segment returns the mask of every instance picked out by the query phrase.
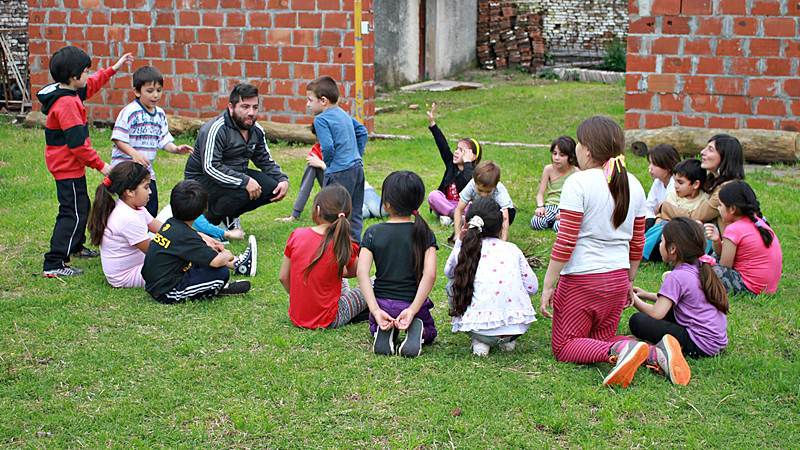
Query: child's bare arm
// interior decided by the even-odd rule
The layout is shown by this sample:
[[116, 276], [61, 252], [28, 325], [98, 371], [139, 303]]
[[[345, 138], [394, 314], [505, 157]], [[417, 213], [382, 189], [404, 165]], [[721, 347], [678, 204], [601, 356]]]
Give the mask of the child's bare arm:
[[140, 242], [136, 244], [135, 243], [135, 247], [141, 251], [143, 253], [147, 253], [148, 250], [150, 245], [151, 239], [147, 239], [145, 240]]
[[654, 304], [647, 303], [637, 296], [634, 299], [634, 307], [638, 310], [657, 320], [663, 319], [672, 307], [673, 305], [672, 301], [666, 297], [662, 296], [657, 296]]
[[118, 139], [112, 139], [117, 148], [127, 155], [131, 157], [133, 161], [146, 167], [150, 167], [150, 161], [143, 154], [132, 147], [129, 143], [122, 141]]
[[508, 210], [509, 209], [505, 208], [501, 210], [503, 218], [503, 221], [500, 238], [505, 241], [509, 240], [508, 239], [509, 221], [509, 215]]
[[411, 304], [405, 309], [398, 314], [397, 321], [397, 328], [404, 330], [408, 328], [416, 315], [419, 311], [423, 304], [429, 296], [435, 282], [436, 274], [436, 249], [430, 246], [425, 253], [424, 260], [423, 273], [419, 283], [415, 297]]
[[370, 276], [370, 272], [373, 260], [373, 254], [369, 249], [362, 247], [359, 254], [357, 268], [357, 272], [359, 287], [366, 301], [371, 314], [372, 314], [380, 328], [386, 330], [393, 327], [395, 320], [380, 308], [375, 297]]
[[280, 269], [279, 274], [279, 279], [283, 287], [287, 293], [290, 293], [290, 272], [291, 260], [284, 255]]
[[466, 205], [464, 201], [459, 199], [458, 205], [456, 207], [454, 214], [454, 227], [455, 233], [457, 233], [460, 239], [462, 232], [462, 219]]
[[535, 214], [538, 216], [544, 216], [544, 194], [546, 190], [549, 181], [550, 173], [552, 165], [547, 164], [543, 169], [538, 190], [536, 195], [537, 207]]
[[194, 150], [192, 146], [185, 144], [180, 145], [176, 145], [173, 141], [164, 146], [164, 150], [171, 153], [180, 154], [186, 154], [190, 153]]
[[217, 268], [226, 266], [231, 267], [234, 260], [234, 256], [229, 250], [225, 249], [218, 254], [209, 264], [210, 268], [211, 267]]

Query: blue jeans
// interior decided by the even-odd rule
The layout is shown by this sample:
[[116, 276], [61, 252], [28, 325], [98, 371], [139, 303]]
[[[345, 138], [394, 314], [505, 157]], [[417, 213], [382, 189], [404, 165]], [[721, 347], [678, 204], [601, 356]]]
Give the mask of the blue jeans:
[[351, 234], [354, 240], [360, 244], [361, 240], [362, 222], [362, 211], [364, 200], [364, 172], [362, 163], [359, 160], [354, 166], [343, 171], [332, 173], [325, 173], [323, 186], [327, 186], [333, 184], [338, 184], [344, 187], [351, 194], [352, 210], [350, 219], [351, 227]]

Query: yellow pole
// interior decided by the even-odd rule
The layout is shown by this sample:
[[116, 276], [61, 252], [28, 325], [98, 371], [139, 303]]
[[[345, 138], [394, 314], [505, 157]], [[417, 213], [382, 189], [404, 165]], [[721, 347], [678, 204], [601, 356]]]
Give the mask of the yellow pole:
[[363, 40], [361, 31], [362, 15], [362, 0], [354, 0], [354, 7], [355, 54], [355, 112], [354, 116], [360, 122], [364, 123], [364, 101], [363, 78]]

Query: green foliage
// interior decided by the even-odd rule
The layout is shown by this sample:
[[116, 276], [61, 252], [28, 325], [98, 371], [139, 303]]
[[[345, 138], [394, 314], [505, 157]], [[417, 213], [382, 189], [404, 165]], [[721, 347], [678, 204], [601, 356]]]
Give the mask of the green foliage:
[[537, 73], [537, 77], [542, 79], [549, 80], [557, 80], [560, 78], [559, 77], [553, 70], [548, 68], [548, 69], [541, 70], [541, 71]]
[[627, 46], [626, 41], [618, 38], [614, 38], [605, 45], [605, 54], [603, 58], [603, 64], [597, 68], [601, 68], [599, 69], [619, 72], [626, 72], [626, 58]]
[[[295, 225], [273, 222], [290, 213], [308, 148], [271, 145], [272, 155], [292, 177], [289, 199], [244, 215], [243, 227], [259, 241], [258, 274], [248, 295], [167, 306], [155, 303], [143, 290], [109, 288], [97, 260], [73, 262], [87, 272], [79, 278], [59, 280], [38, 277], [57, 209], [53, 182], [43, 163], [43, 132], [0, 123], [0, 384], [0, 444], [4, 447], [228, 448], [233, 447], [306, 448], [334, 447], [469, 448], [618, 447], [793, 448], [800, 439], [798, 412], [800, 361], [797, 344], [800, 333], [800, 262], [800, 211], [793, 200], [800, 188], [800, 177], [793, 166], [760, 170], [747, 175], [784, 247], [784, 276], [777, 296], [733, 298], [729, 320], [730, 346], [721, 357], [690, 361], [693, 378], [688, 388], [675, 386], [642, 368], [627, 391], [600, 387], [609, 365], [583, 366], [555, 362], [550, 349], [551, 321], [541, 317], [519, 341], [514, 354], [492, 352], [487, 359], [471, 357], [468, 336], [450, 333], [442, 269], [450, 251], [445, 241], [450, 232], [425, 211], [440, 244], [433, 313], [441, 335], [417, 360], [373, 356], [366, 324], [351, 325], [339, 330], [299, 330], [287, 318], [288, 299], [277, 279], [283, 247], [293, 227], [311, 225], [307, 209]], [[394, 94], [386, 103], [421, 105], [416, 112], [403, 108], [376, 117], [378, 132], [412, 135], [411, 141], [372, 141], [365, 156], [367, 179], [376, 187], [391, 170], [417, 170], [430, 190], [438, 184], [444, 168], [427, 127], [424, 105], [437, 101], [440, 127], [451, 140], [470, 135], [482, 141], [509, 141], [547, 144], [561, 133], [574, 136], [577, 123], [596, 112], [623, 121], [623, 87], [588, 83], [551, 83], [529, 78], [508, 83], [489, 79], [490, 88], [477, 91]], [[485, 143], [486, 158], [497, 161], [519, 214], [509, 236], [521, 249], [547, 262], [554, 237], [553, 232], [534, 232], [526, 225], [535, 208], [535, 194], [543, 166], [549, 162], [548, 148], [502, 147]], [[169, 188], [181, 179], [186, 157], [161, 152], [155, 162], [162, 205], [169, 200]], [[656, 291], [666, 265], [644, 264], [636, 281], [639, 286]], [[106, 161], [110, 155], [110, 131], [91, 129], [91, 140]], [[629, 156], [628, 168], [649, 188], [646, 159]], [[87, 171], [90, 193], [102, 178], [98, 173]], [[626, 310], [618, 332], [628, 333]], [[234, 254], [244, 249], [244, 243], [233, 242]], [[534, 269], [541, 282], [545, 268]]]

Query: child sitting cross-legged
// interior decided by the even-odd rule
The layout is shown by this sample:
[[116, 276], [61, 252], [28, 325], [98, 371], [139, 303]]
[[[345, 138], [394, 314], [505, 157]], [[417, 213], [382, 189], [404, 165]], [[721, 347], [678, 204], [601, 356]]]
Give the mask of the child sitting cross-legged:
[[171, 192], [170, 200], [173, 216], [164, 223], [153, 239], [147, 252], [142, 270], [146, 291], [156, 300], [162, 303], [173, 303], [219, 295], [242, 294], [248, 292], [251, 284], [247, 281], [228, 282], [230, 275], [229, 268], [240, 274], [255, 275], [257, 250], [254, 236], [250, 236], [249, 246], [242, 254], [236, 257], [217, 241], [200, 234], [192, 228], [192, 222], [207, 208], [208, 194], [199, 182], [191, 180], [184, 180], [176, 185]]
[[727, 291], [731, 294], [747, 293], [753, 295], [776, 292], [782, 273], [782, 252], [781, 245], [775, 233], [764, 219], [755, 193], [748, 184], [740, 180], [736, 180], [723, 185], [719, 193], [719, 214], [726, 227], [721, 235], [715, 224], [705, 224], [706, 236], [711, 240], [715, 252], [719, 257], [719, 264], [714, 266], [714, 270], [722, 281]]
[[673, 270], [667, 273], [658, 294], [649, 292], [637, 287], [632, 288], [635, 294], [633, 306], [638, 310], [629, 320], [630, 332], [637, 338], [651, 343], [645, 364], [674, 383], [684, 385], [690, 381], [691, 373], [682, 354], [694, 357], [713, 356], [719, 354], [728, 344], [727, 329], [728, 297], [721, 282], [710, 265], [705, 260], [705, 238], [702, 226], [694, 220], [682, 217], [673, 219], [664, 226], [660, 250], [663, 260], [673, 266]]
[[501, 350], [512, 351], [515, 347], [516, 339], [527, 331], [529, 324], [536, 320], [530, 297], [538, 291], [538, 280], [528, 264], [526, 258], [516, 245], [499, 239], [502, 226], [502, 214], [498, 204], [490, 198], [479, 198], [473, 202], [466, 216], [466, 228], [463, 233], [463, 240], [458, 240], [445, 266], [445, 275], [449, 278], [448, 295], [451, 299], [450, 312], [454, 332], [468, 332], [472, 339], [473, 354], [480, 356], [487, 356], [491, 347], [497, 345]]
[[[384, 208], [389, 214], [388, 221], [370, 226], [365, 233], [359, 255], [357, 272], [360, 288], [367, 302], [370, 312], [370, 331], [374, 337], [373, 351], [377, 354], [390, 355], [397, 353], [406, 357], [416, 357], [421, 353], [422, 345], [432, 344], [437, 334], [434, 321], [430, 311], [434, 305], [428, 297], [434, 285], [436, 276], [436, 238], [418, 210], [424, 200], [425, 190], [423, 181], [417, 174], [407, 171], [397, 171], [388, 175], [382, 186], [382, 200]], [[397, 347], [395, 341], [401, 331], [406, 333], [405, 339]], [[370, 277], [373, 260], [376, 268], [374, 286]]]
[[[88, 226], [92, 243], [100, 247], [101, 264], [107, 280], [111, 286], [121, 288], [144, 287], [145, 283], [140, 273], [150, 242], [149, 232], [156, 233], [161, 226], [161, 222], [155, 220], [145, 208], [151, 195], [150, 186], [150, 173], [144, 165], [130, 161], [126, 161], [114, 166], [110, 173], [96, 189], [95, 198], [89, 217]], [[113, 194], [118, 195], [118, 200], [114, 201]]]
[[578, 170], [578, 164], [575, 152], [576, 144], [574, 140], [568, 136], [561, 136], [552, 142], [550, 149], [551, 157], [551, 164], [546, 165], [543, 170], [539, 187], [536, 197], [537, 203], [537, 208], [531, 220], [531, 229], [540, 230], [551, 228], [557, 233], [559, 224], [558, 207], [562, 187], [566, 179]]
[[305, 328], [337, 328], [359, 319], [366, 320], [367, 304], [359, 289], [350, 289], [342, 279], [355, 277], [358, 245], [351, 239], [349, 217], [352, 207], [349, 194], [343, 186], [334, 184], [326, 187], [316, 195], [313, 202], [312, 217], [317, 226], [306, 228], [297, 228], [291, 233], [286, 244], [279, 277], [284, 288], [289, 295], [289, 317], [295, 325]]
[[484, 161], [477, 166], [473, 174], [473, 178], [460, 193], [460, 198], [454, 214], [454, 233], [460, 233], [462, 229], [461, 225], [465, 211], [469, 203], [480, 197], [489, 197], [496, 201], [501, 209], [503, 217], [502, 229], [500, 235], [501, 240], [508, 240], [508, 228], [513, 222], [516, 214], [516, 210], [506, 188], [500, 181], [500, 167], [492, 161]]

